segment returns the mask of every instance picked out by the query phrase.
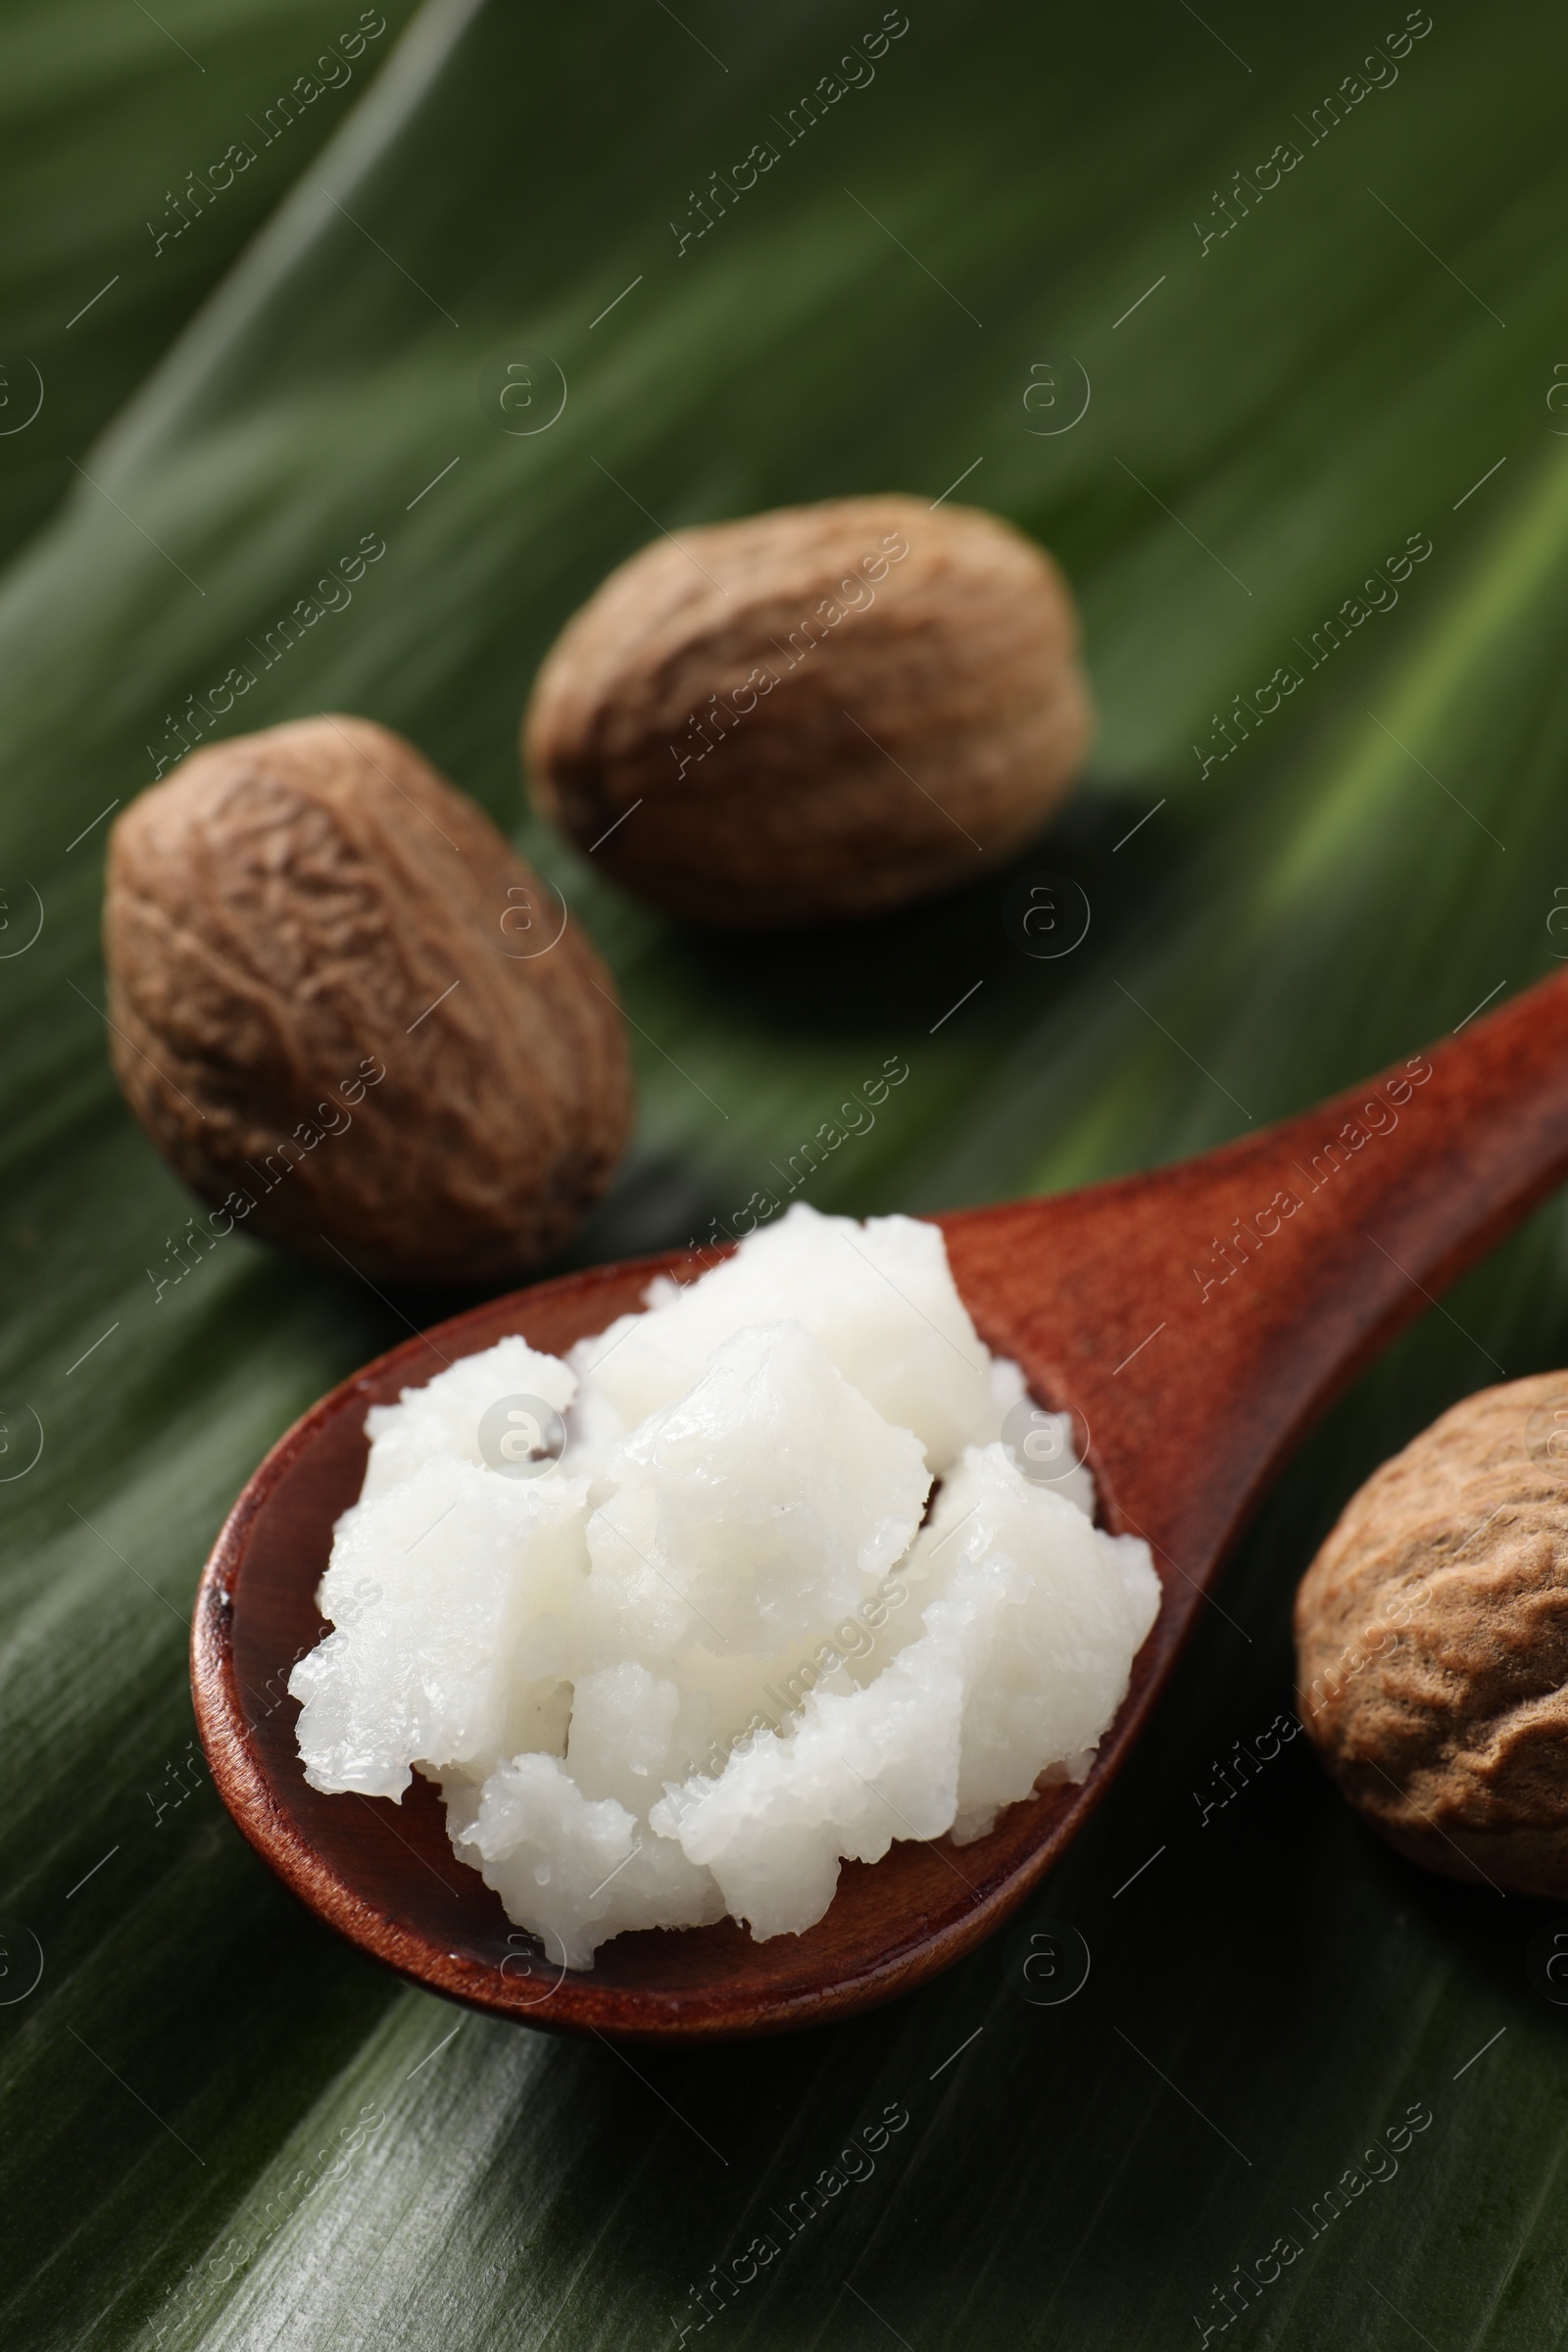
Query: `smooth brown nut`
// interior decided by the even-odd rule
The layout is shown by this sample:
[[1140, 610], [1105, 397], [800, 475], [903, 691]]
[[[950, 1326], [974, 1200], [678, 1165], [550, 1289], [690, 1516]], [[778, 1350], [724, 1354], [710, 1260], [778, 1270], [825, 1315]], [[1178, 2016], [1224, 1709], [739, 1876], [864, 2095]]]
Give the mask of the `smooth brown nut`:
[[534, 803], [627, 888], [678, 912], [726, 928], [775, 927], [870, 914], [956, 885], [1021, 845], [1064, 799], [1092, 730], [1073, 600], [1055, 564], [1012, 527], [981, 512], [890, 495], [825, 502], [662, 537], [619, 567], [567, 625], [541, 667], [523, 728]]
[[120, 816], [110, 839], [105, 922], [111, 1054], [122, 1092], [155, 1145], [213, 1209], [335, 1263], [337, 1250], [372, 1277], [490, 1282], [524, 1271], [562, 1245], [606, 1184], [628, 1136], [632, 1106], [623, 1025], [609, 975], [578, 926], [481, 812], [402, 738], [362, 718], [321, 717], [218, 743], [196, 752]]
[[1305, 1726], [1343, 1791], [1396, 1849], [1433, 1870], [1532, 1894], [1568, 1896], [1568, 1372], [1519, 1380], [1465, 1398], [1376, 1473], [1352, 1499], [1302, 1580], [1295, 1606], [1299, 1706]]

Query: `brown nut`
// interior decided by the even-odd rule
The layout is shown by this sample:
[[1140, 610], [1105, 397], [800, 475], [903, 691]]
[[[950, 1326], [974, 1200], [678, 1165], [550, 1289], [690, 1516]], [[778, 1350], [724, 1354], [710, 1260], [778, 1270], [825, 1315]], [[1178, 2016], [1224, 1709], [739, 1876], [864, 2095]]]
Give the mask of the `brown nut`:
[[1465, 1398], [1374, 1474], [1352, 1499], [1302, 1580], [1296, 1605], [1298, 1703], [1305, 1726], [1344, 1793], [1398, 1851], [1436, 1871], [1528, 1893], [1568, 1896], [1568, 1372], [1519, 1380]]
[[632, 1109], [624, 1031], [610, 978], [580, 929], [480, 811], [401, 737], [361, 718], [324, 716], [207, 746], [126, 808], [111, 833], [105, 913], [111, 1054], [122, 1092], [155, 1145], [217, 1214], [336, 1263], [334, 1249], [374, 1277], [489, 1282], [524, 1271], [562, 1244], [605, 1186], [627, 1138]]
[[523, 730], [534, 802], [628, 889], [685, 915], [731, 928], [780, 927], [873, 913], [956, 885], [1024, 842], [1064, 798], [1091, 734], [1072, 597], [1053, 561], [1021, 534], [990, 514], [891, 494], [827, 502], [664, 536], [618, 567], [568, 624], [541, 666]]

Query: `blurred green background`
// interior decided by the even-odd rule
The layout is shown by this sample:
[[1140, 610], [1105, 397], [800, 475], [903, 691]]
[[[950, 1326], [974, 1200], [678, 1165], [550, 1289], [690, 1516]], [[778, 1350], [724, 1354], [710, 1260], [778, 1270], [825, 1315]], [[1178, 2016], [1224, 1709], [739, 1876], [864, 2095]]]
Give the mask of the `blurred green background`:
[[[151, 1281], [189, 1207], [120, 1102], [105, 1062], [97, 923], [106, 812], [149, 782], [173, 721], [367, 530], [388, 554], [246, 699], [245, 724], [344, 708], [403, 729], [535, 856], [608, 953], [638, 1028], [639, 1134], [575, 1261], [683, 1241], [730, 1212], [890, 1053], [911, 1077], [813, 1187], [818, 1205], [857, 1212], [954, 1205], [1147, 1166], [1299, 1107], [1554, 967], [1550, 913], [1568, 898], [1568, 318], [1561, 11], [1127, 5], [1095, 12], [908, 0], [906, 27], [708, 235], [679, 249], [696, 199], [885, 20], [877, 7], [601, 0], [586, 12], [448, 0], [364, 11], [311, 0], [10, 0], [0, 11], [4, 407], [0, 407], [0, 1153], [4, 1154], [0, 1498], [1, 2313], [15, 2346], [657, 2348], [700, 2332], [745, 2347], [1142, 2346], [1546, 2347], [1568, 2336], [1568, 2023], [1533, 1985], [1527, 1951], [1549, 1912], [1425, 1879], [1363, 1835], [1298, 1742], [1206, 1819], [1217, 1765], [1290, 1704], [1289, 1602], [1313, 1546], [1366, 1471], [1460, 1394], [1563, 1360], [1568, 1260], [1554, 1203], [1364, 1380], [1304, 1450], [1232, 1567], [1139, 1756], [1018, 1928], [906, 2003], [821, 2035], [684, 2057], [573, 2045], [458, 2014], [335, 1944], [265, 1873], [192, 1761], [185, 1628], [198, 1569], [226, 1507], [269, 1443], [326, 1387], [429, 1312], [233, 1238], [157, 1305]], [[1007, 514], [1058, 553], [1081, 599], [1102, 726], [1085, 786], [1030, 858], [1081, 882], [1095, 909], [1088, 941], [1058, 964], [1017, 955], [1001, 922], [1010, 873], [897, 918], [832, 936], [714, 942], [625, 900], [521, 813], [515, 721], [542, 651], [610, 565], [663, 528], [847, 491], [944, 492]], [[715, 2318], [692, 2296], [892, 2102], [908, 2124]], [[548, 355], [568, 387], [559, 421], [528, 438], [496, 429], [490, 372], [522, 351]], [[1316, 667], [1296, 652], [1414, 533], [1432, 554]], [[1412, 2103], [1433, 2120], [1328, 2230], [1301, 2218]], [[1093, 1956], [1076, 1998], [1038, 2006], [1026, 1939], [1073, 1928]], [[1222, 761], [1215, 720], [1292, 661], [1305, 683]], [[1216, 2295], [1291, 2232], [1304, 2251], [1270, 2283]], [[270, 108], [304, 77], [318, 90], [265, 143]], [[216, 190], [212, 166], [247, 138], [256, 160]]]

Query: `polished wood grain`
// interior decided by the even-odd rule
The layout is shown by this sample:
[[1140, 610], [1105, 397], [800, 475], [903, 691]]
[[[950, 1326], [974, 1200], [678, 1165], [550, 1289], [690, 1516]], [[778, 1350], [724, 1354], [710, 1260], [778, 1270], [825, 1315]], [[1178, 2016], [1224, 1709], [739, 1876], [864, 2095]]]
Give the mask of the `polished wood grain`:
[[418, 1778], [402, 1803], [316, 1793], [303, 1780], [286, 1676], [323, 1630], [313, 1599], [338, 1515], [358, 1494], [367, 1456], [365, 1411], [514, 1331], [555, 1352], [638, 1305], [654, 1273], [699, 1266], [715, 1253], [682, 1252], [565, 1277], [488, 1303], [399, 1347], [320, 1401], [269, 1454], [236, 1502], [200, 1583], [193, 1631], [194, 1702], [215, 1782], [237, 1824], [278, 1875], [324, 1923], [415, 1982], [478, 2008], [543, 2028], [654, 2041], [768, 2033], [840, 2018], [917, 1985], [992, 1933], [1040, 1880], [1100, 1797], [1148, 1719], [1197, 1612], [1259, 1495], [1305, 1429], [1367, 1361], [1568, 1174], [1568, 974], [1544, 982], [1454, 1039], [1308, 1113], [1195, 1160], [1072, 1194], [941, 1216], [956, 1281], [985, 1341], [1021, 1363], [1039, 1399], [1078, 1416], [1108, 1527], [1150, 1540], [1164, 1596], [1124, 1703], [1083, 1787], [1049, 1788], [1008, 1810], [976, 1844], [898, 1842], [877, 1865], [846, 1864], [832, 1908], [813, 1931], [758, 1943], [738, 1925], [627, 1935], [603, 1947], [591, 1972], [563, 1973], [508, 1923], [495, 1895], [452, 1854], [437, 1794]]

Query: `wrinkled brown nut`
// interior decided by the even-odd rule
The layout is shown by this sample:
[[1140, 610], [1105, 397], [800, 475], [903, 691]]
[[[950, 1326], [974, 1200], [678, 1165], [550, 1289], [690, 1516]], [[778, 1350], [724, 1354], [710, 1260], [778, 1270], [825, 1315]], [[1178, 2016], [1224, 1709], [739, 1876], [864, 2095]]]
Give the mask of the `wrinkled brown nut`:
[[1568, 1372], [1540, 1375], [1482, 1392], [1451, 1409], [1373, 1476], [1352, 1499], [1301, 1582], [1295, 1609], [1299, 1706], [1306, 1728], [1343, 1791], [1400, 1852], [1434, 1870], [1524, 1892], [1563, 1897], [1568, 1885]]
[[111, 1054], [123, 1094], [155, 1144], [213, 1211], [212, 1231], [260, 1230], [336, 1264], [334, 1247], [369, 1275], [419, 1281], [493, 1281], [524, 1271], [564, 1243], [607, 1182], [628, 1135], [632, 1105], [623, 1026], [609, 976], [578, 926], [474, 805], [453, 789], [406, 740], [362, 718], [322, 717], [207, 746], [126, 808], [111, 834], [105, 913]]
[[774, 927], [869, 914], [956, 885], [1023, 843], [1065, 797], [1091, 732], [1071, 594], [1051, 559], [1006, 523], [976, 511], [887, 494], [787, 510], [663, 537], [619, 567], [569, 623], [542, 665], [524, 725], [524, 754], [536, 805], [628, 889], [683, 914], [728, 928]]

